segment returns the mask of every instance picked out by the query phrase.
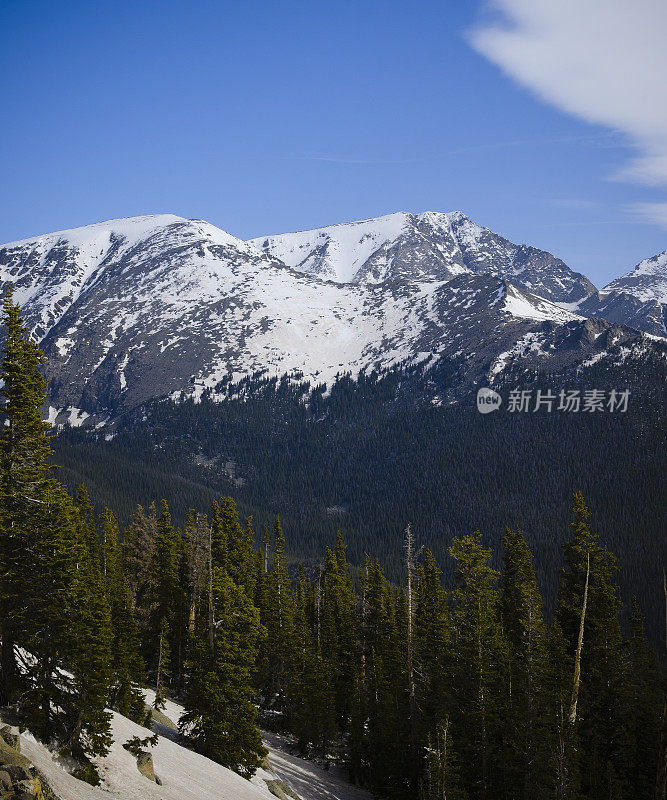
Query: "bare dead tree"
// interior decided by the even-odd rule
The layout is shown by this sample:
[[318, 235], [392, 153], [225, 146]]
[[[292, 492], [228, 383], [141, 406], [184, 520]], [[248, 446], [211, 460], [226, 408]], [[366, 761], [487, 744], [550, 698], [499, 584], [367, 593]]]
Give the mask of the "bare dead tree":
[[581, 655], [583, 644], [585, 620], [586, 613], [590, 570], [590, 554], [587, 554], [587, 568], [584, 591], [580, 624], [575, 660], [573, 686], [569, 715], [569, 720], [571, 724], [575, 724], [577, 716], [577, 704], [580, 681], [581, 661]]

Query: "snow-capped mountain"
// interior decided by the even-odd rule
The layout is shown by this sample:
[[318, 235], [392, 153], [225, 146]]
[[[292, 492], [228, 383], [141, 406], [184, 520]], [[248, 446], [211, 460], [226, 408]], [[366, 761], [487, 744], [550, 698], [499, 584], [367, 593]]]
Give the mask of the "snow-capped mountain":
[[601, 292], [626, 292], [643, 301], [656, 301], [667, 306], [667, 249], [661, 253], [649, 258], [645, 259], [635, 266], [631, 272], [613, 281], [604, 288]]
[[[506, 279], [500, 273], [515, 269], [525, 286], [532, 271], [539, 274], [537, 255], [522, 272], [510, 245], [458, 215], [392, 215], [373, 227], [363, 223], [335, 227], [354, 231], [343, 254], [340, 231], [335, 265], [337, 277], [353, 277], [353, 281], [330, 281], [280, 249], [243, 241], [203, 221], [161, 215], [116, 220], [11, 243], [0, 248], [0, 282], [11, 283], [30, 327], [47, 354], [53, 419], [78, 424], [90, 414], [97, 422], [157, 397], [200, 396], [204, 391], [219, 392], [223, 382], [258, 373], [302, 375], [314, 383], [331, 382], [337, 374], [430, 359], [449, 359], [456, 364], [461, 385], [497, 376], [518, 353], [528, 366], [554, 370], [590, 356], [611, 340], [640, 344], [642, 335], [606, 323], [590, 338], [582, 317]], [[548, 254], [539, 255], [549, 281], [557, 281], [568, 294], [587, 291], [581, 278]], [[441, 240], [418, 238], [419, 230], [436, 230], [458, 230], [456, 249]], [[531, 338], [532, 347], [515, 350], [516, 343]], [[482, 270], [483, 264], [503, 264], [502, 270]]]
[[613, 322], [619, 322], [664, 337], [667, 333], [667, 250], [659, 254], [641, 261], [634, 269], [625, 275], [616, 279], [599, 291], [577, 304], [576, 311], [587, 316], [599, 316]]
[[411, 214], [402, 212], [368, 220], [330, 226], [314, 230], [256, 238], [250, 242], [300, 272], [340, 283], [380, 283], [391, 279], [428, 280], [446, 280], [463, 272], [491, 273], [509, 280], [518, 286], [553, 301], [576, 302], [593, 293], [596, 289], [584, 276], [574, 272], [552, 254], [524, 245], [517, 245], [473, 222], [461, 212]]

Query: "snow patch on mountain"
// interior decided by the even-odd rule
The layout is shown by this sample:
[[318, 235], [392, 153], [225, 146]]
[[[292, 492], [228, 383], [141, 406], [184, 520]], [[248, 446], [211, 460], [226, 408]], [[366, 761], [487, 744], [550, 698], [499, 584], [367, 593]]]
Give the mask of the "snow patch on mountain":
[[645, 259], [635, 266], [630, 273], [614, 280], [603, 289], [601, 293], [612, 292], [627, 292], [642, 301], [656, 301], [662, 304], [667, 304], [667, 250], [650, 258]]
[[584, 318], [557, 304], [548, 301], [535, 295], [527, 294], [508, 284], [503, 305], [503, 309], [514, 317], [536, 320], [550, 320], [560, 322], [564, 322]]
[[[546, 324], [557, 326], [583, 321], [578, 300], [552, 300], [588, 292], [577, 275], [548, 253], [516, 245], [470, 221], [463, 213], [427, 213], [416, 215], [404, 213], [297, 234], [245, 242], [204, 221], [165, 215], [116, 220], [15, 242], [0, 248], [0, 281], [12, 284], [28, 325], [47, 355], [54, 423], [94, 425], [157, 397], [223, 399], [227, 386], [255, 373], [273, 377], [289, 374], [297, 380], [331, 384], [338, 375], [444, 358], [465, 363], [460, 379], [482, 370], [531, 328]], [[504, 274], [518, 275], [518, 284]]]
[[[136, 758], [121, 746], [133, 737], [143, 739], [150, 734], [149, 730], [112, 711], [112, 745], [106, 757], [96, 759], [102, 782], [100, 786], [94, 787], [73, 777], [54, 758], [50, 751], [27, 732], [21, 735], [21, 751], [46, 777], [49, 785], [62, 800], [186, 800], [271, 800], [275, 798], [266, 783], [278, 778], [297, 793], [301, 800], [372, 800], [368, 793], [346, 782], [335, 767], [327, 772], [316, 764], [291, 755], [288, 743], [284, 738], [269, 734], [266, 742], [271, 768], [260, 767], [251, 780], [246, 780], [232, 771], [184, 746], [175, 738], [159, 735], [157, 745], [145, 747], [152, 755], [155, 772], [162, 784], [153, 783], [138, 772]], [[184, 709], [174, 701], [167, 701], [165, 715], [177, 723]], [[154, 702], [154, 692], [146, 690], [147, 703]], [[160, 734], [166, 733], [165, 729], [158, 728]]]
[[274, 256], [287, 265], [301, 272], [340, 283], [352, 283], [361, 267], [384, 245], [395, 240], [405, 231], [408, 219], [408, 214], [400, 212], [368, 220], [328, 226], [318, 229], [250, 240], [252, 244]]
[[370, 284], [399, 279], [419, 280], [448, 280], [461, 273], [491, 273], [505, 278], [534, 293], [556, 301], [573, 302], [591, 294], [596, 289], [584, 276], [573, 272], [561, 261], [550, 254], [524, 245], [517, 245], [472, 221], [460, 211], [444, 213], [431, 211], [418, 214], [401, 212], [363, 221], [334, 225], [312, 230], [250, 239], [253, 245], [301, 272], [340, 283]]

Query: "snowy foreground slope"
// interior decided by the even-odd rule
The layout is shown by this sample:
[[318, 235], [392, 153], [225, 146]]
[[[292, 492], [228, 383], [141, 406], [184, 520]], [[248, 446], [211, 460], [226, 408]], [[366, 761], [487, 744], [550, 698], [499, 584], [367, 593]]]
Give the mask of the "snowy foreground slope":
[[[53, 790], [64, 800], [184, 800], [265, 800], [276, 797], [268, 790], [265, 780], [280, 779], [297, 793], [301, 800], [371, 800], [369, 795], [309, 762], [291, 755], [280, 748], [280, 737], [271, 736], [267, 744], [274, 773], [261, 768], [250, 782], [227, 769], [163, 736], [151, 750], [156, 774], [163, 785], [154, 784], [138, 772], [135, 758], [121, 746], [133, 736], [146, 737], [149, 731], [114, 712], [112, 724], [114, 743], [108, 756], [99, 760], [102, 785], [93, 787], [72, 777], [53, 761], [47, 749], [28, 737], [22, 737], [22, 751], [44, 774]], [[177, 721], [183, 708], [170, 702], [165, 711], [172, 720]]]
[[[585, 328], [585, 317], [605, 316], [613, 323], [628, 323], [660, 335], [663, 322], [655, 316], [658, 303], [615, 290], [599, 294], [589, 281], [546, 252], [513, 244], [459, 214], [396, 214], [372, 220], [245, 242], [203, 221], [163, 215], [115, 220], [11, 243], [0, 248], [0, 284], [12, 284], [30, 327], [47, 355], [52, 423], [102, 424], [155, 398], [225, 397], [225, 384], [252, 375], [304, 377], [313, 384], [332, 382], [338, 374], [390, 367], [402, 363], [446, 359], [455, 365], [461, 395], [482, 380], [492, 380], [510, 364], [498, 356], [526, 350], [514, 346], [529, 334], [539, 347], [540, 363], [551, 372], [596, 355], [607, 339], [598, 329], [592, 338]], [[604, 330], [615, 340], [645, 346], [640, 334], [618, 331], [608, 324]], [[665, 271], [664, 259], [642, 278], [642, 298]], [[489, 364], [504, 365], [490, 374]], [[606, 315], [599, 308], [613, 302]]]

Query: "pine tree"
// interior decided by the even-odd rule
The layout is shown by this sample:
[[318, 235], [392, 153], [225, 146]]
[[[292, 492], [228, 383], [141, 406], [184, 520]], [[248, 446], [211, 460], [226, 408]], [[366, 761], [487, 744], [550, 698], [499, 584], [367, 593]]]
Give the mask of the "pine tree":
[[656, 655], [652, 652], [647, 643], [644, 630], [644, 619], [636, 598], [633, 598], [629, 626], [629, 637], [626, 644], [628, 673], [627, 680], [631, 692], [630, 705], [630, 735], [632, 744], [630, 773], [628, 783], [632, 788], [632, 796], [638, 800], [652, 800], [657, 769], [662, 705], [662, 694], [660, 690], [660, 668]]
[[[66, 640], [68, 670], [72, 676], [69, 692], [56, 694], [55, 704], [62, 708], [66, 717], [65, 726], [68, 731], [63, 750], [74, 757], [79, 764], [75, 775], [92, 783], [98, 783], [98, 773], [88, 756], [106, 753], [111, 741], [110, 730], [110, 714], [106, 711], [113, 682], [113, 637], [112, 614], [100, 568], [100, 555], [95, 532], [95, 521], [83, 490], [78, 497], [80, 504], [74, 515], [74, 525], [78, 527], [75, 548], [77, 566], [71, 589], [70, 623]], [[80, 527], [81, 509], [85, 512], [85, 523]]]
[[182, 590], [179, 557], [182, 543], [177, 531], [173, 527], [167, 501], [161, 500], [161, 513], [157, 520], [156, 533], [156, 542], [152, 566], [151, 587], [151, 599], [149, 619], [149, 637], [146, 650], [148, 663], [151, 667], [152, 675], [156, 676], [159, 657], [161, 628], [165, 620], [169, 631], [167, 642], [171, 656], [179, 653], [182, 645], [181, 639], [183, 620], [183, 609], [186, 604]]
[[[2, 619], [2, 685], [5, 703], [15, 703], [22, 720], [36, 735], [55, 744], [79, 762], [85, 778], [95, 781], [95, 772], [88, 757], [105, 753], [109, 745], [109, 720], [105, 707], [109, 684], [109, 610], [102, 591], [94, 553], [85, 540], [74, 505], [61, 484], [54, 479], [48, 461], [51, 451], [46, 433], [48, 425], [41, 420], [40, 411], [44, 401], [46, 382], [40, 371], [44, 359], [37, 345], [31, 340], [9, 289], [2, 303], [6, 337], [2, 367], [3, 423], [0, 438], [0, 566], [0, 615]], [[17, 657], [23, 662], [18, 670]]]
[[75, 501], [78, 517], [78, 526], [81, 537], [86, 546], [91, 557], [101, 572], [99, 542], [95, 514], [88, 492], [84, 484], [81, 484], [78, 488]]
[[367, 768], [370, 788], [383, 797], [400, 797], [412, 790], [413, 769], [410, 765], [410, 751], [406, 744], [409, 740], [409, 699], [407, 689], [406, 646], [407, 607], [403, 591], [395, 595], [388, 583], [378, 562], [374, 561], [369, 566], [367, 593], [367, 606], [364, 635], [365, 643], [364, 680], [366, 696], [367, 729], [363, 750], [368, 760]]
[[264, 703], [270, 705], [275, 701], [282, 702], [290, 659], [293, 648], [293, 613], [291, 591], [291, 584], [288, 573], [285, 552], [285, 541], [279, 518], [277, 516], [274, 525], [274, 556], [272, 568], [266, 577], [265, 603], [262, 612], [262, 621], [267, 633], [260, 662], [265, 666], [266, 672], [259, 677]]
[[357, 661], [354, 618], [355, 614], [355, 602], [342, 533], [338, 532], [335, 550], [326, 549], [324, 566], [316, 587], [318, 594], [318, 615], [321, 653], [331, 666], [335, 696], [335, 707], [338, 726], [342, 730], [347, 730], [349, 723], [353, 677]]
[[186, 683], [185, 712], [180, 721], [181, 729], [189, 735], [200, 752], [247, 777], [253, 774], [265, 753], [256, 724], [256, 709], [253, 703], [252, 677], [262, 630], [258, 612], [243, 588], [236, 585], [230, 575], [226, 536], [220, 522], [219, 510], [214, 506], [212, 513], [211, 535], [209, 553], [209, 580], [204, 586], [200, 603], [203, 612], [195, 615], [194, 628], [190, 635]]
[[169, 684], [170, 674], [171, 658], [169, 640], [169, 635], [170, 631], [167, 619], [163, 617], [159, 626], [159, 639], [156, 672], [156, 683], [154, 707], [159, 710], [164, 710], [166, 703], [166, 699], [167, 693], [166, 688]]
[[548, 663], [547, 634], [542, 612], [542, 600], [535, 576], [531, 554], [522, 531], [507, 528], [503, 541], [504, 561], [502, 576], [501, 611], [504, 634], [509, 646], [505, 663], [504, 737], [504, 750], [505, 796], [534, 800], [547, 796], [550, 746], [546, 713], [546, 688]]
[[252, 597], [254, 590], [255, 569], [253, 533], [251, 520], [247, 520], [245, 527], [241, 525], [236, 504], [232, 498], [224, 497], [218, 503], [214, 503], [212, 514], [214, 520], [213, 524], [220, 526], [220, 535], [226, 539], [226, 550], [228, 555], [230, 576], [235, 584], [245, 589], [248, 596]]
[[552, 795], [556, 800], [577, 800], [581, 797], [580, 762], [578, 726], [570, 723], [569, 716], [572, 688], [572, 661], [568, 642], [562, 632], [558, 619], [554, 621], [548, 636], [547, 647], [549, 656], [546, 677], [547, 710], [551, 723], [549, 732], [551, 741], [550, 780]]
[[187, 516], [184, 534], [186, 553], [187, 574], [184, 583], [186, 588], [188, 604], [188, 620], [187, 624], [188, 634], [193, 634], [198, 610], [198, 601], [202, 594], [207, 578], [207, 569], [211, 531], [206, 515], [192, 512]]
[[464, 769], [463, 782], [471, 798], [487, 799], [495, 796], [501, 783], [499, 767], [500, 709], [499, 687], [504, 650], [498, 612], [499, 598], [496, 586], [499, 575], [490, 565], [491, 550], [483, 549], [480, 534], [453, 539], [449, 554], [456, 560], [455, 587], [452, 595], [451, 612], [453, 647], [456, 657], [453, 686], [455, 690], [453, 724]]
[[[151, 565], [154, 561], [157, 536], [157, 516], [155, 504], [151, 503], [146, 513], [142, 506], [138, 506], [125, 533], [123, 541], [123, 564], [127, 582], [130, 592], [133, 610], [145, 611], [147, 599], [151, 584]], [[143, 627], [148, 627], [146, 622]]]
[[291, 654], [286, 686], [289, 729], [297, 738], [301, 752], [306, 753], [311, 750], [325, 757], [330, 741], [334, 738], [336, 728], [335, 711], [335, 700], [331, 666], [316, 643], [311, 624], [308, 606], [312, 604], [308, 582], [301, 566], [295, 596], [293, 617], [294, 625], [293, 642], [294, 648]]
[[451, 691], [454, 657], [452, 650], [451, 629], [446, 592], [441, 584], [439, 570], [432, 553], [428, 548], [418, 571], [415, 620], [416, 661], [421, 679], [418, 685], [419, 706], [422, 710], [423, 718], [420, 740], [424, 740], [424, 734], [434, 740], [437, 736], [436, 727], [447, 718], [452, 706], [452, 695]]
[[428, 736], [427, 745], [427, 755], [425, 773], [421, 781], [420, 800], [464, 800], [467, 796], [461, 785], [460, 770], [460, 763], [454, 746], [449, 718], [447, 717], [436, 726], [434, 732]]
[[139, 629], [133, 612], [130, 592], [124, 575], [122, 546], [119, 541], [119, 532], [117, 519], [109, 509], [105, 508], [102, 515], [102, 532], [101, 560], [104, 571], [104, 589], [111, 612], [113, 638], [112, 659], [114, 680], [110, 700], [113, 708], [137, 722], [141, 722], [145, 717], [144, 696], [140, 688], [145, 679], [143, 659], [140, 654]]
[[[607, 785], [609, 773], [608, 763], [612, 764], [614, 779], [626, 790], [630, 769], [629, 760], [631, 748], [628, 724], [630, 699], [625, 679], [624, 651], [619, 619], [618, 587], [613, 582], [616, 571], [615, 558], [599, 543], [599, 538], [590, 528], [590, 513], [581, 494], [575, 494], [573, 502], [572, 538], [563, 543], [564, 559], [555, 614], [555, 618], [568, 644], [568, 661], [574, 675], [574, 657], [577, 650], [582, 608], [586, 608], [580, 671], [578, 694], [577, 717], [574, 724], [578, 726], [582, 790], [595, 800], [604, 798], [612, 788]], [[587, 599], [584, 607], [584, 591], [587, 587]]]
[[1, 392], [4, 402], [2, 420], [4, 424], [0, 436], [0, 465], [2, 472], [1, 502], [2, 520], [2, 548], [0, 555], [2, 582], [0, 593], [0, 617], [2, 626], [1, 681], [4, 703], [10, 703], [14, 699], [20, 679], [16, 663], [16, 648], [25, 620], [26, 603], [24, 580], [34, 571], [29, 556], [31, 543], [30, 534], [45, 502], [44, 496], [50, 487], [50, 471], [47, 464], [51, 451], [46, 434], [47, 425], [42, 422], [40, 411], [45, 396], [46, 382], [40, 371], [45, 359], [36, 344], [30, 339], [27, 329], [20, 316], [20, 308], [14, 304], [11, 286], [3, 298], [3, 318], [6, 334], [1, 374], [3, 385]]

